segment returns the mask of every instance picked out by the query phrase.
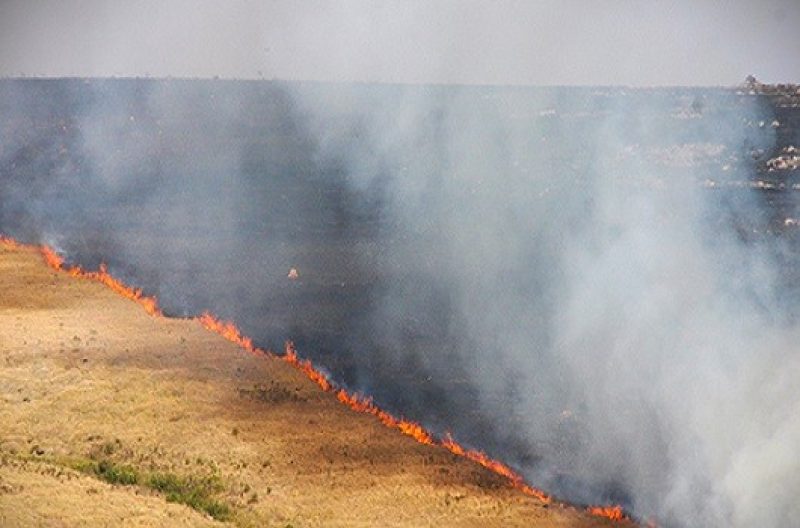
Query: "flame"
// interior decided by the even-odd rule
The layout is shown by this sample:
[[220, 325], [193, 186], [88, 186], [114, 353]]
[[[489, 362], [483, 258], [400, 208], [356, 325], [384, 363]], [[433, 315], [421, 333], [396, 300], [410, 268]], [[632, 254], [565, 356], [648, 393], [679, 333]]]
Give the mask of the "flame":
[[[514, 488], [547, 504], [552, 502], [552, 498], [544, 492], [527, 484], [522, 476], [503, 463], [493, 459], [481, 451], [466, 449], [448, 434], [439, 440], [418, 423], [394, 416], [378, 407], [370, 397], [350, 392], [335, 385], [325, 374], [314, 367], [311, 361], [299, 358], [292, 343], [287, 341], [282, 359], [302, 372], [326, 392], [333, 392], [338, 400], [355, 411], [373, 415], [383, 424], [413, 438], [421, 444], [441, 447], [456, 455], [472, 461], [507, 479]], [[13, 239], [0, 235], [0, 245], [8, 249], [38, 249], [47, 265], [56, 270], [65, 272], [74, 277], [94, 280], [105, 285], [117, 293], [140, 304], [149, 315], [162, 316], [155, 297], [143, 295], [141, 289], [131, 287], [109, 274], [106, 265], [102, 263], [97, 271], [85, 271], [78, 266], [66, 267], [62, 256], [48, 246], [31, 246], [20, 243]], [[233, 322], [221, 320], [207, 311], [196, 318], [203, 327], [216, 333], [251, 353], [272, 354], [255, 346], [251, 338], [244, 336]], [[589, 514], [616, 521], [629, 520], [620, 505], [606, 506], [592, 506], [586, 509]]]
[[620, 521], [628, 519], [621, 506], [617, 505], [615, 506], [592, 506], [587, 509], [588, 512], [593, 515], [607, 518], [614, 521]]
[[5, 249], [12, 250], [17, 250], [25, 248], [26, 246], [17, 242], [16, 240], [0, 235], [0, 243]]
[[398, 419], [376, 406], [370, 397], [349, 393], [343, 389], [340, 389], [335, 393], [338, 400], [359, 412], [370, 414], [376, 417], [386, 426], [397, 429], [421, 443], [427, 445], [435, 445], [433, 438], [422, 426], [414, 422], [403, 419]]
[[[513, 486], [527, 495], [535, 497], [545, 503], [552, 503], [552, 498], [544, 492], [525, 483], [523, 477], [504, 464], [491, 458], [481, 451], [467, 449], [460, 445], [449, 435], [437, 441], [431, 433], [418, 423], [394, 416], [377, 406], [370, 397], [350, 392], [333, 384], [326, 375], [314, 367], [311, 361], [299, 358], [292, 342], [286, 342], [285, 353], [282, 359], [302, 372], [319, 386], [324, 392], [333, 392], [338, 400], [355, 411], [372, 415], [386, 426], [398, 430], [422, 444], [443, 447], [454, 454], [468, 459], [508, 479]], [[206, 311], [199, 319], [203, 326], [252, 352], [264, 352], [252, 345], [252, 340], [243, 336], [233, 322], [220, 320]]]
[[261, 351], [255, 347], [252, 341], [249, 337], [243, 336], [238, 329], [232, 322], [222, 321], [218, 319], [210, 313], [206, 311], [201, 314], [197, 319], [205, 328], [218, 334], [248, 351], [255, 353]]
[[163, 315], [158, 306], [156, 297], [143, 295], [142, 289], [131, 287], [114, 277], [109, 273], [105, 264], [100, 264], [98, 271], [86, 271], [78, 266], [67, 267], [63, 257], [52, 248], [45, 245], [38, 246], [20, 243], [14, 239], [0, 235], [0, 245], [9, 250], [38, 250], [46, 264], [54, 270], [66, 272], [71, 276], [93, 280], [103, 284], [118, 294], [140, 304], [149, 315]]
[[507, 478], [515, 488], [527, 495], [535, 497], [545, 503], [550, 503], [553, 499], [542, 491], [532, 487], [525, 482], [523, 477], [501, 462], [491, 458], [481, 451], [475, 450], [467, 450], [453, 439], [450, 434], [446, 434], [444, 438], [441, 440], [440, 445], [457, 455], [462, 456], [490, 470], [495, 473]]
[[55, 252], [54, 250], [47, 246], [42, 246], [41, 253], [44, 259], [46, 264], [50, 267], [57, 270], [63, 270], [64, 259]]
[[351, 393], [344, 389], [334, 387], [324, 374], [315, 369], [310, 361], [298, 359], [297, 354], [292, 343], [287, 341], [284, 359], [304, 372], [324, 390], [329, 391], [335, 390], [337, 399], [355, 411], [373, 415], [382, 423], [388, 427], [396, 429], [404, 434], [413, 438], [422, 444], [443, 447], [457, 456], [461, 456], [479, 464], [487, 469], [508, 479], [513, 487], [527, 495], [535, 497], [545, 503], [552, 503], [552, 498], [542, 491], [532, 487], [525, 483], [523, 477], [504, 464], [491, 458], [483, 452], [475, 450], [468, 450], [455, 441], [449, 434], [437, 441], [431, 433], [418, 423], [394, 416], [376, 406], [371, 398], [355, 393]]
[[287, 342], [283, 359], [297, 368], [304, 373], [313, 381], [318, 384], [323, 391], [328, 391], [332, 390], [333, 386], [324, 374], [313, 367], [312, 363], [308, 360], [299, 359], [291, 342]]
[[100, 264], [98, 271], [85, 271], [78, 266], [64, 267], [64, 259], [54, 250], [47, 246], [41, 246], [40, 250], [46, 264], [55, 270], [64, 271], [74, 277], [90, 279], [101, 283], [120, 295], [136, 302], [143, 307], [146, 312], [151, 315], [163, 315], [158, 306], [157, 299], [152, 296], [144, 296], [140, 288], [134, 288], [127, 285], [114, 277], [108, 272], [105, 264]]

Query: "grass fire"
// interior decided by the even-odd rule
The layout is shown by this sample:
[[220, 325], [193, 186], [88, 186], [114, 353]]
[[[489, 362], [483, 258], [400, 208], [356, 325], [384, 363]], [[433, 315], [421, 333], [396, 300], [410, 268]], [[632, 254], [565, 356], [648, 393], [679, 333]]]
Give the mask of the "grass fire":
[[800, 416], [798, 339], [800, 335], [800, 74], [792, 55], [800, 20], [788, 0], [722, 7], [678, 1], [666, 6], [582, 5], [572, 2], [359, 2], [150, 2], [126, 6], [87, 0], [80, 10], [49, 1], [39, 6], [14, 0], [0, 4], [0, 445], [0, 525], [5, 526], [511, 526], [784, 527], [798, 519]]

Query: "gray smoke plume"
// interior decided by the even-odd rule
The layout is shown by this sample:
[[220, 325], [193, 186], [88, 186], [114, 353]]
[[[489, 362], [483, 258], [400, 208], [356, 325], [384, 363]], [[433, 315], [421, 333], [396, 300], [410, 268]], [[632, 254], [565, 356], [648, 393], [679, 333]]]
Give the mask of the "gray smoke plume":
[[[792, 382], [800, 372], [797, 350], [797, 297], [789, 299], [780, 257], [786, 240], [774, 237], [762, 194], [749, 188], [754, 176], [744, 146], [770, 145], [774, 136], [763, 127], [763, 109], [739, 100], [697, 126], [681, 119], [673, 99], [611, 90], [585, 101], [566, 90], [531, 96], [520, 91], [467, 88], [444, 91], [405, 90], [389, 104], [343, 91], [324, 97], [314, 90], [301, 91], [299, 100], [314, 122], [324, 155], [344, 164], [356, 189], [383, 181], [398, 235], [385, 260], [413, 278], [393, 285], [379, 301], [373, 324], [384, 342], [397, 343], [397, 354], [411, 354], [439, 379], [447, 379], [457, 366], [477, 389], [476, 405], [493, 419], [497, 435], [523, 439], [537, 461], [510, 460], [524, 467], [532, 482], [584, 502], [598, 501], [597, 489], [610, 495], [620, 490], [633, 512], [679, 526], [790, 526], [800, 511], [794, 498], [800, 493], [799, 464], [792, 447], [800, 441], [800, 394]], [[406, 335], [431, 333], [428, 324], [447, 325], [434, 331], [456, 346], [443, 358], [443, 349], [410, 349]], [[702, 155], [739, 160], [710, 171]], [[431, 302], [437, 291], [446, 292], [445, 319], [441, 303]], [[700, 160], [682, 160], [692, 148], [699, 151]], [[590, 125], [578, 118], [583, 110], [594, 115]], [[714, 190], [725, 184], [736, 191]]]

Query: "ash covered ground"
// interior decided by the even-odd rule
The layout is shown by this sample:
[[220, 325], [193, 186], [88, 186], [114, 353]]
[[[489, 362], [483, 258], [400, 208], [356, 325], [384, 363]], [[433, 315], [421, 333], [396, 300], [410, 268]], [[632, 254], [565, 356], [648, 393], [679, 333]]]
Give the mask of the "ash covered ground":
[[[730, 407], [799, 365], [792, 343], [800, 298], [800, 174], [795, 157], [800, 140], [800, 97], [795, 86], [718, 89], [536, 88], [308, 84], [279, 82], [73, 79], [0, 81], [0, 232], [26, 242], [51, 244], [71, 262], [93, 270], [104, 261], [112, 274], [156, 296], [167, 315], [192, 316], [206, 310], [234, 322], [261, 347], [281, 350], [286, 339], [344, 386], [371, 395], [380, 406], [511, 464], [538, 486], [566, 499], [584, 503], [620, 502], [636, 514], [680, 525], [690, 516], [700, 524], [749, 523], [766, 505], [774, 511], [766, 523], [777, 526], [798, 512], [788, 499], [738, 501], [749, 489], [719, 484], [751, 476], [746, 454], [762, 441], [749, 431], [734, 431], [734, 441], [719, 441], [721, 429], [703, 413], [737, 419]], [[782, 447], [800, 431], [787, 416], [797, 409], [798, 397], [778, 382], [773, 399], [766, 397], [737, 418], [775, 410], [775, 421], [754, 424]], [[797, 481], [778, 476], [781, 487], [796, 491]], [[711, 393], [722, 403], [707, 404]]]

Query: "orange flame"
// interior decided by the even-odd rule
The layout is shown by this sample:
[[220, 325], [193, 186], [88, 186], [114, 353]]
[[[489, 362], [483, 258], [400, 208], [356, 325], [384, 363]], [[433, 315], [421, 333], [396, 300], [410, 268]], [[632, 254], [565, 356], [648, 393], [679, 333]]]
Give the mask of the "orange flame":
[[604, 517], [614, 521], [621, 521], [627, 519], [621, 506], [618, 505], [614, 506], [592, 506], [587, 509], [590, 514], [601, 517]]
[[312, 364], [309, 360], [305, 360], [299, 359], [293, 346], [290, 342], [287, 341], [285, 351], [284, 360], [291, 364], [307, 375], [310, 379], [319, 385], [325, 392], [332, 390], [332, 385], [326, 375], [314, 368]]
[[248, 337], [242, 335], [236, 326], [231, 322], [221, 321], [207, 311], [201, 314], [198, 318], [199, 322], [207, 329], [216, 333], [228, 340], [236, 344], [250, 352], [261, 352], [253, 344], [252, 340]]
[[537, 498], [545, 503], [550, 503], [552, 498], [542, 491], [530, 486], [524, 481], [523, 477], [501, 462], [490, 458], [485, 453], [475, 450], [467, 450], [453, 439], [448, 433], [441, 441], [441, 445], [455, 454], [466, 458], [481, 465], [495, 473], [505, 477], [510, 481], [515, 488], [526, 494]]
[[[375, 405], [371, 398], [349, 392], [339, 387], [336, 391], [337, 399], [354, 410], [375, 416], [385, 425], [398, 430], [423, 444], [443, 447], [456, 455], [464, 457], [494, 472], [507, 478], [515, 488], [546, 503], [550, 503], [553, 499], [545, 493], [526, 484], [523, 478], [506, 465], [491, 458], [481, 451], [468, 450], [459, 444], [449, 435], [438, 441], [434, 439], [433, 435], [418, 423], [394, 416]], [[298, 359], [296, 352], [291, 342], [287, 342], [284, 359], [306, 373], [310, 378], [318, 383], [323, 390], [328, 391], [335, 389], [323, 374], [314, 368], [310, 361]]]
[[63, 268], [64, 259], [55, 252], [54, 250], [47, 246], [41, 246], [41, 253], [47, 265], [54, 269], [58, 270], [62, 270]]
[[[520, 475], [503, 463], [493, 459], [481, 451], [465, 449], [448, 434], [438, 440], [420, 424], [394, 416], [375, 405], [371, 398], [347, 391], [334, 385], [325, 374], [315, 368], [311, 361], [299, 358], [291, 342], [287, 342], [283, 359], [305, 374], [326, 392], [334, 391], [337, 399], [355, 411], [373, 415], [384, 425], [396, 429], [423, 444], [442, 447], [454, 454], [468, 459], [508, 479], [512, 486], [527, 495], [535, 497], [545, 503], [552, 503], [552, 498], [544, 492], [528, 485]], [[65, 267], [63, 258], [49, 246], [38, 246], [39, 250], [48, 266], [56, 270], [63, 271], [74, 277], [90, 279], [102, 283], [117, 293], [140, 304], [149, 315], [162, 316], [155, 297], [143, 295], [141, 289], [131, 287], [109, 274], [105, 265], [101, 264], [98, 271], [85, 271], [77, 266]], [[220, 320], [209, 312], [204, 312], [196, 319], [207, 329], [216, 333], [252, 353], [270, 354], [254, 346], [251, 338], [243, 335], [233, 322]], [[588, 513], [616, 521], [628, 520], [621, 506], [593, 506], [586, 509]], [[0, 235], [0, 244], [9, 249], [38, 248], [18, 243], [16, 240]]]
[[131, 287], [109, 274], [105, 264], [100, 265], [98, 271], [85, 271], [78, 266], [66, 268], [64, 265], [64, 259], [56, 252], [51, 248], [47, 246], [41, 246], [40, 251], [47, 265], [56, 270], [67, 272], [70, 276], [89, 279], [99, 282], [103, 284], [122, 296], [136, 302], [143, 307], [146, 312], [151, 315], [163, 315], [158, 306], [157, 299], [152, 296], [144, 296], [141, 289]]
[[0, 243], [5, 249], [12, 250], [17, 250], [25, 248], [26, 246], [17, 242], [16, 240], [0, 235]]
[[357, 411], [375, 416], [386, 426], [400, 430], [403, 433], [414, 438], [420, 443], [428, 445], [435, 445], [433, 438], [420, 424], [403, 419], [398, 419], [376, 406], [370, 397], [363, 396], [349, 393], [343, 389], [339, 389], [336, 393], [337, 399], [348, 406]]

